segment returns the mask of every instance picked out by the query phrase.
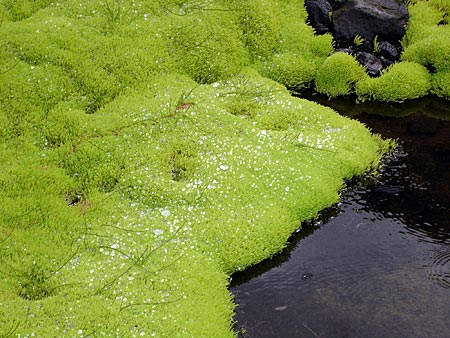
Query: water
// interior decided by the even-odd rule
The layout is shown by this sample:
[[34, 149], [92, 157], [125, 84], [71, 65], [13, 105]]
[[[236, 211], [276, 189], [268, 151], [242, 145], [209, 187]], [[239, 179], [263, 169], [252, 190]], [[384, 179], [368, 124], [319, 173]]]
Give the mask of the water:
[[436, 108], [428, 103], [422, 105], [419, 111], [400, 118], [383, 117], [359, 111], [357, 117], [374, 131], [399, 140], [399, 148], [387, 162], [380, 176], [357, 181], [345, 192], [340, 203], [324, 211], [319, 219], [304, 225], [291, 239], [288, 248], [279, 255], [244, 272], [233, 275], [231, 288], [238, 306], [236, 310], [236, 329], [246, 333], [241, 335], [248, 338], [281, 337], [334, 337], [450, 337], [450, 122], [433, 118]]

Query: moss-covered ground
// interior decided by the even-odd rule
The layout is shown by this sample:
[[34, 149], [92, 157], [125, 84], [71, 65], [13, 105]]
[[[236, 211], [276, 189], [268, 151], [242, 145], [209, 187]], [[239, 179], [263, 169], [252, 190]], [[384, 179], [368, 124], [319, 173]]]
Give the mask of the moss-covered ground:
[[340, 116], [328, 108], [291, 96], [282, 83], [297, 88], [312, 80], [332, 49], [330, 36], [315, 37], [306, 20], [305, 10], [295, 1], [242, 1], [64, 0], [58, 1], [0, 0], [0, 336], [11, 337], [233, 337], [232, 318], [235, 305], [227, 288], [229, 276], [278, 252], [302, 221], [314, 217], [320, 210], [337, 201], [345, 180], [375, 168], [391, 143], [371, 134], [362, 124]]

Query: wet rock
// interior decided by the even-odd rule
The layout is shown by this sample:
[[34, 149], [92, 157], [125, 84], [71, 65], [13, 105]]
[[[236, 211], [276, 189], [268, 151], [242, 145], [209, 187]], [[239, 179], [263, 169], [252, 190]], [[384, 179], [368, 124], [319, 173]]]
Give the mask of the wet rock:
[[391, 59], [386, 58], [383, 56], [381, 56], [379, 57], [383, 64], [384, 68], [386, 68], [392, 65], [393, 63], [394, 65], [394, 61]]
[[380, 40], [396, 43], [402, 38], [405, 33], [405, 27], [409, 18], [408, 12], [405, 4], [397, 0], [349, 0], [342, 6], [333, 13], [333, 25], [334, 37], [338, 42], [347, 43], [351, 43], [356, 35], [358, 35], [372, 42], [377, 35]]
[[[349, 0], [344, 2], [335, 0], [306, 0], [305, 5], [307, 9], [310, 22], [318, 35], [328, 32], [333, 34], [336, 48], [334, 52], [342, 52], [353, 55], [365, 67], [368, 74], [374, 77], [380, 75], [383, 69], [387, 68], [399, 59], [401, 52], [400, 40], [405, 35], [405, 27], [409, 19], [407, 8], [401, 0]], [[330, 21], [330, 10], [332, 19]]]
[[366, 71], [369, 75], [374, 77], [379, 75], [381, 72], [383, 68], [383, 63], [381, 59], [372, 54], [364, 52], [362, 52], [358, 54], [357, 58], [358, 62], [366, 68]]
[[390, 60], [398, 58], [399, 54], [399, 50], [397, 47], [390, 43], [386, 41], [380, 41], [378, 45], [379, 50], [379, 54], [385, 58]]
[[344, 48], [338, 48], [334, 50], [334, 53], [342, 52], [348, 54], [352, 55], [355, 51], [351, 46], [350, 47]]
[[317, 34], [323, 34], [329, 31], [331, 24], [331, 19], [330, 21], [332, 11], [332, 7], [330, 3], [326, 0], [305, 0], [305, 6], [308, 13], [309, 19], [311, 24], [315, 29]]

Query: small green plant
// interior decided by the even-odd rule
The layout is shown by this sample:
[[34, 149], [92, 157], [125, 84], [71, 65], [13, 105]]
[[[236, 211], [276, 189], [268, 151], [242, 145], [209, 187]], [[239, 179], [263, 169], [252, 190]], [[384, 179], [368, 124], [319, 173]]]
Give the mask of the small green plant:
[[103, 12], [105, 19], [105, 31], [110, 33], [114, 33], [117, 28], [127, 16], [129, 13], [131, 8], [122, 0], [104, 0], [103, 5]]
[[262, 59], [271, 55], [279, 48], [281, 25], [280, 19], [277, 12], [277, 8], [271, 4], [271, 1], [263, 0], [256, 1], [254, 0], [231, 0], [232, 9], [235, 11], [239, 26], [243, 33], [241, 37], [246, 48], [254, 60]]
[[251, 98], [229, 98], [227, 108], [230, 113], [237, 116], [243, 116], [248, 117], [250, 118], [255, 116], [257, 112], [258, 102]]
[[45, 268], [34, 261], [31, 266], [26, 270], [25, 270], [19, 283], [20, 287], [18, 291], [19, 296], [25, 299], [30, 300], [37, 300], [42, 299], [50, 295], [51, 290], [53, 287], [49, 279], [49, 275]]
[[274, 88], [274, 84], [269, 80], [264, 81], [260, 83], [254, 83], [251, 78], [253, 76], [258, 73], [250, 69], [246, 75], [245, 71], [241, 74], [237, 74], [228, 79], [226, 83], [226, 90], [223, 92], [221, 92], [221, 96], [234, 97], [242, 99], [246, 99], [263, 100], [271, 97], [278, 89]]
[[179, 181], [188, 177], [193, 174], [193, 170], [197, 167], [198, 163], [197, 157], [193, 151], [187, 145], [182, 143], [176, 144], [170, 144], [165, 147], [162, 151], [162, 157], [163, 159], [162, 164], [166, 171], [171, 177], [175, 181]]
[[0, 333], [1, 337], [7, 338], [16, 336], [14, 334], [15, 332], [19, 327], [21, 323], [17, 320], [14, 320], [7, 324], [10, 326], [1, 329]]
[[365, 38], [359, 35], [356, 35], [353, 40], [353, 44], [358, 47], [362, 45], [365, 41]]
[[450, 70], [446, 70], [448, 71], [442, 71], [432, 75], [432, 87], [431, 92], [439, 97], [448, 98], [450, 97]]
[[[207, 11], [196, 14], [177, 17], [167, 34], [169, 39], [168, 42], [171, 50], [177, 51], [176, 61], [180, 71], [194, 79], [197, 83], [208, 84], [230, 76], [235, 73], [238, 73], [249, 61], [249, 55], [241, 41], [235, 25], [228, 21], [226, 15], [212, 11]], [[208, 25], [209, 19], [221, 23], [217, 25]]]
[[373, 43], [373, 49], [375, 53], [380, 53], [381, 50], [380, 47], [378, 39], [378, 35], [377, 34], [374, 38]]

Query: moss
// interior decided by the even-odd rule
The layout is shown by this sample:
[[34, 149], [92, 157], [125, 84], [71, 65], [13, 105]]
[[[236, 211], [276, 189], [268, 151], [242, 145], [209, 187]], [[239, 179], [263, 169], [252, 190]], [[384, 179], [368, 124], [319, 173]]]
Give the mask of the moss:
[[278, 6], [272, 0], [254, 1], [232, 0], [230, 3], [230, 9], [236, 12], [236, 19], [242, 33], [242, 40], [245, 46], [254, 60], [267, 57], [276, 52], [279, 48], [280, 32], [282, 25], [281, 17]]
[[315, 36], [314, 31], [310, 26], [306, 24], [307, 15], [304, 6], [299, 6], [298, 2], [287, 1], [280, 5], [280, 9], [283, 23], [279, 29], [280, 33], [277, 49], [273, 53], [262, 60], [258, 69], [266, 76], [283, 84], [293, 90], [297, 90], [311, 83], [315, 78], [318, 66], [322, 64], [326, 58], [332, 51], [332, 35]]
[[353, 56], [340, 52], [334, 54], [327, 58], [323, 65], [318, 70], [315, 82], [315, 87], [318, 92], [325, 94], [331, 97], [335, 97], [341, 95], [348, 95], [354, 92], [354, 84], [363, 79], [368, 77], [365, 72], [364, 68], [355, 60]]
[[[278, 252], [298, 225], [338, 199], [344, 180], [377, 167], [388, 142], [381, 141], [360, 124], [342, 117], [326, 107], [292, 97], [286, 87], [258, 73], [264, 66], [270, 76], [297, 87], [308, 81], [329, 52], [330, 38], [315, 38], [311, 29], [304, 24], [304, 9], [296, 9], [300, 19], [289, 17], [289, 26], [284, 30], [282, 16], [295, 2], [239, 2], [244, 8], [240, 12], [236, 2], [212, 1], [70, 1], [48, 3], [22, 20], [6, 19], [0, 27], [1, 44], [0, 55], [0, 170], [0, 274], [0, 336], [153, 336], [236, 337], [232, 329], [233, 303], [227, 288], [229, 276]], [[298, 29], [301, 33], [295, 45], [288, 42]], [[25, 13], [31, 2], [22, 1], [20, 10]], [[260, 21], [242, 22], [246, 14]]]
[[[200, 11], [201, 13], [173, 18], [173, 22], [168, 33], [171, 48], [177, 56], [176, 59], [180, 69], [199, 83], [211, 83], [225, 77], [237, 72], [244, 66], [249, 63], [248, 54], [239, 38], [236, 28], [230, 21], [228, 17], [220, 12]], [[212, 22], [216, 23], [213, 25], [209, 24]], [[183, 54], [183, 58], [178, 56]]]
[[[375, 100], [400, 102], [432, 93], [448, 99], [444, 78], [449, 68], [449, 45], [450, 27], [449, 22], [450, 10], [448, 1], [444, 0], [416, 1], [406, 1], [410, 17], [405, 36], [401, 42], [403, 49], [401, 61], [407, 63], [403, 66], [393, 66], [394, 71], [390, 70], [385, 73], [380, 80], [368, 78], [361, 70], [362, 69], [352, 57], [336, 53], [327, 58], [331, 51], [330, 36], [312, 37], [306, 32], [311, 27], [303, 27], [304, 21], [298, 20], [294, 23], [291, 16], [287, 15], [285, 27], [282, 31], [282, 47], [290, 51], [286, 55], [294, 55], [293, 51], [297, 50], [297, 55], [302, 55], [302, 62], [309, 61], [311, 53], [316, 56], [315, 61], [317, 72], [314, 81], [316, 90], [331, 97], [353, 94], [355, 93], [355, 84], [361, 80], [356, 93], [361, 101], [369, 99]], [[424, 66], [434, 79], [433, 88], [431, 92], [430, 77], [425, 75], [417, 66], [411, 66], [411, 62]], [[274, 63], [262, 68], [267, 76], [273, 76], [265, 69], [276, 70], [280, 67], [277, 58], [273, 58]], [[291, 86], [291, 78], [279, 76], [280, 71], [272, 72], [286, 85]], [[295, 8], [289, 0], [282, 7], [289, 13], [295, 13]], [[394, 82], [397, 89], [385, 81], [393, 74], [398, 76]], [[420, 85], [416, 88], [411, 85], [415, 78]], [[409, 76], [402, 73], [410, 68], [412, 72]], [[299, 51], [303, 48], [308, 51], [307, 56]], [[403, 79], [406, 83], [400, 83]], [[386, 84], [385, 88], [380, 84]]]
[[431, 87], [431, 77], [426, 68], [416, 63], [408, 62], [402, 62], [393, 65], [386, 70], [379, 78], [370, 78], [361, 81], [356, 84], [356, 93], [360, 98], [365, 99], [365, 98], [387, 102], [403, 102], [404, 100], [417, 98], [427, 94]]
[[431, 81], [432, 85], [431, 92], [432, 93], [440, 97], [446, 98], [450, 98], [450, 70], [445, 70], [432, 75], [432, 79]]
[[406, 35], [402, 42], [404, 50], [402, 57], [402, 61], [417, 63], [427, 68], [433, 79], [430, 93], [446, 98], [449, 98], [445, 77], [450, 67], [450, 40], [448, 37], [450, 33], [448, 22], [450, 11], [449, 3], [447, 1], [435, 0], [430, 1], [418, 1], [409, 5], [410, 20]]
[[0, 6], [3, 10], [8, 19], [12, 21], [18, 21], [23, 20], [31, 16], [40, 9], [46, 7], [53, 1], [49, 0], [39, 0], [35, 1], [27, 0], [2, 0]]
[[301, 54], [291, 53], [285, 53], [283, 54], [277, 54], [263, 63], [261, 71], [262, 74], [267, 77], [284, 84], [289, 88], [294, 90], [298, 90], [306, 86], [314, 80], [317, 70], [314, 56], [308, 53]]
[[[442, 35], [425, 38], [410, 46], [402, 55], [402, 60], [418, 63], [429, 68], [433, 72], [437, 72], [450, 69], [450, 36], [442, 34]], [[449, 34], [450, 30], [448, 30]]]

